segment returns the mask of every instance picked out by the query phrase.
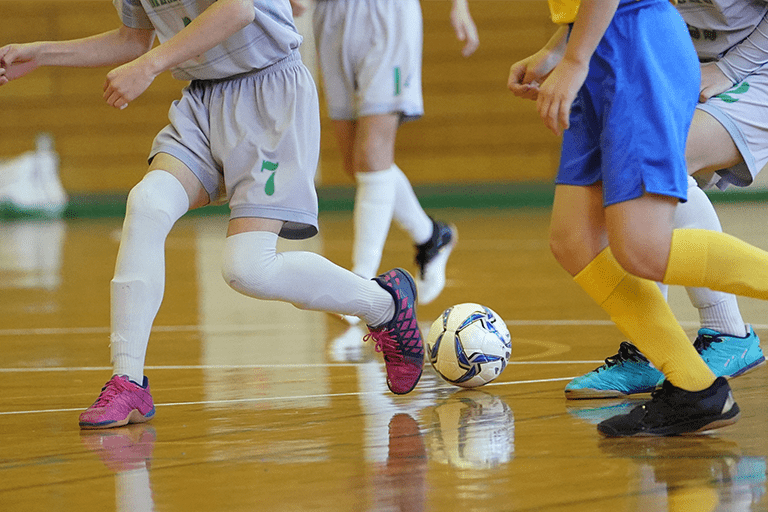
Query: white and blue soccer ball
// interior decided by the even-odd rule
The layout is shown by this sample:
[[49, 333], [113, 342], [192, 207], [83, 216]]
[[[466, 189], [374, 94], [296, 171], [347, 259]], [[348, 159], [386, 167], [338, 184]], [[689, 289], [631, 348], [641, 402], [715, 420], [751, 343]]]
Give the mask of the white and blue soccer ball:
[[511, 355], [511, 336], [505, 322], [490, 308], [474, 303], [462, 303], [447, 309], [434, 321], [426, 338], [426, 355], [436, 372], [449, 383], [466, 388], [481, 386], [494, 380], [500, 375], [506, 366]]

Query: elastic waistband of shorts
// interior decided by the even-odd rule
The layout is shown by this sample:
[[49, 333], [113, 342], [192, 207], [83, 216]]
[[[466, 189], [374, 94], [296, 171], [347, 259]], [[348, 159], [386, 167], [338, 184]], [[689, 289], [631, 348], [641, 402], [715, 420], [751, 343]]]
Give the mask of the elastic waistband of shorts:
[[302, 61], [300, 53], [298, 49], [294, 49], [289, 55], [264, 68], [257, 69], [223, 78], [213, 79], [198, 79], [191, 82], [193, 84], [197, 83], [204, 84], [212, 84], [233, 81], [248, 77], [257, 77], [279, 71], [292, 66]]
[[621, 0], [618, 6], [617, 13], [624, 10], [638, 8], [656, 4], [662, 4], [669, 3], [669, 0]]

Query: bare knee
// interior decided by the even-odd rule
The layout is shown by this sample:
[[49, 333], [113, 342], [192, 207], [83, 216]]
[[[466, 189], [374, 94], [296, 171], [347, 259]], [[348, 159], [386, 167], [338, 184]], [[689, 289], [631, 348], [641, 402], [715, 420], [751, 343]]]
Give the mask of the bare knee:
[[574, 229], [559, 229], [553, 226], [550, 232], [550, 240], [549, 238], [550, 249], [557, 262], [567, 271], [573, 276], [579, 273], [601, 251], [605, 244], [599, 241], [589, 239], [584, 237], [583, 233]]
[[351, 168], [353, 173], [364, 172], [372, 172], [384, 170], [390, 168], [394, 162], [394, 155], [391, 147], [384, 141], [368, 141], [367, 144], [359, 146], [352, 156], [351, 163]]
[[566, 269], [571, 266], [570, 262], [574, 254], [574, 250], [577, 246], [577, 241], [568, 233], [561, 230], [552, 230], [550, 233], [549, 242], [550, 250], [558, 263]]
[[620, 265], [629, 273], [638, 277], [659, 282], [663, 280], [666, 270], [668, 255], [660, 254], [658, 249], [651, 246], [647, 246], [628, 244], [619, 244], [610, 246], [614, 256]]

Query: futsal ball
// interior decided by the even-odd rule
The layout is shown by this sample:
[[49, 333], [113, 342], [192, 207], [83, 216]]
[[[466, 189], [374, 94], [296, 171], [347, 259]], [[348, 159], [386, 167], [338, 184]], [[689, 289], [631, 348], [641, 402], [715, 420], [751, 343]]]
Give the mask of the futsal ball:
[[511, 336], [503, 320], [490, 308], [474, 303], [462, 303], [447, 309], [433, 323], [426, 338], [427, 355], [432, 366], [443, 379], [457, 386], [470, 388], [484, 385], [497, 378], [507, 365], [511, 352]]

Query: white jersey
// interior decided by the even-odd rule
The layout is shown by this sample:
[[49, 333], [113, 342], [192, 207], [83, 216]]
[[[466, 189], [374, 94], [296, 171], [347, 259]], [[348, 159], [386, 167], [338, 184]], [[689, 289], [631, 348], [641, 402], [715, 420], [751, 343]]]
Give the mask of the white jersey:
[[[253, 22], [211, 50], [172, 69], [173, 77], [182, 80], [207, 79], [220, 79], [265, 68], [291, 54], [301, 43], [302, 39], [294, 24], [289, 0], [254, 0], [255, 18]], [[217, 0], [113, 0], [121, 20], [127, 27], [155, 30], [161, 43], [171, 38]]]
[[678, 0], [677, 8], [687, 24], [700, 61], [718, 61], [718, 66], [733, 83], [739, 83], [747, 76], [768, 62], [768, 0]]

